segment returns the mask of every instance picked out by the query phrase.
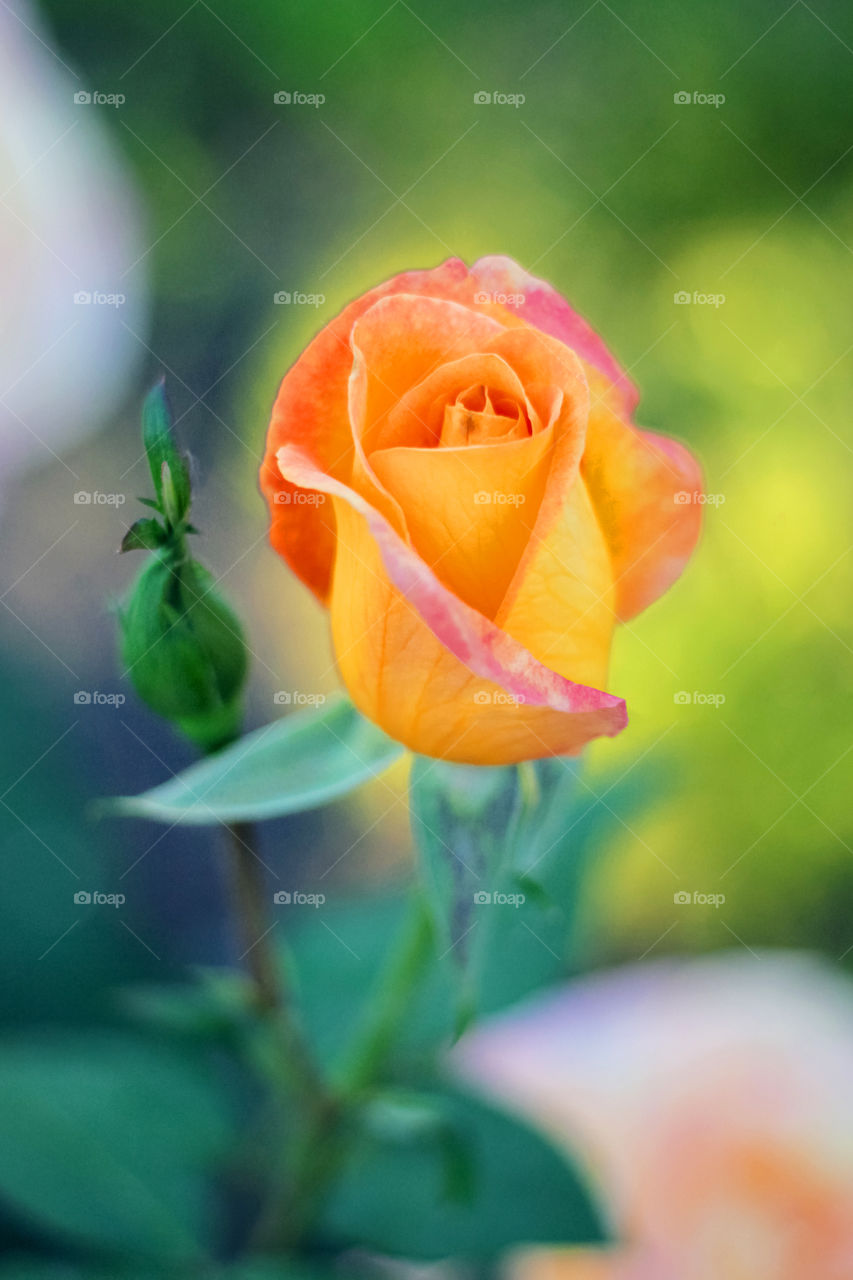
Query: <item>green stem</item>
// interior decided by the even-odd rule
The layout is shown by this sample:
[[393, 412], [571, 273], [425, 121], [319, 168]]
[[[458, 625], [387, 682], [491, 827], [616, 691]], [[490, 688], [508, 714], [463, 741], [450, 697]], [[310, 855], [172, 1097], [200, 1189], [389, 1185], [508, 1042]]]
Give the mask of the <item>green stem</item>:
[[359, 1034], [339, 1073], [340, 1090], [325, 1109], [317, 1111], [306, 1124], [295, 1158], [285, 1216], [281, 1197], [272, 1200], [256, 1237], [259, 1244], [274, 1249], [291, 1249], [303, 1239], [312, 1226], [325, 1197], [347, 1155], [352, 1131], [346, 1124], [348, 1110], [362, 1092], [375, 1082], [386, 1062], [416, 986], [423, 975], [432, 952], [432, 928], [424, 905], [419, 897], [413, 903], [408, 918], [384, 968], [375, 999], [370, 1005], [375, 1011]]
[[253, 830], [249, 823], [236, 823], [226, 827], [231, 857], [231, 865], [236, 901], [236, 913], [239, 924], [241, 938], [246, 947], [242, 955], [253, 982], [256, 1003], [262, 1011], [269, 1012], [283, 1006], [283, 986], [268, 938], [270, 929], [266, 887], [262, 866], [253, 849]]
[[[285, 966], [279, 964], [272, 946], [268, 904], [269, 894], [261, 863], [253, 849], [253, 829], [249, 824], [241, 823], [227, 826], [237, 915], [245, 947], [243, 954], [252, 981], [255, 1006], [272, 1031], [277, 1085], [273, 1098], [280, 1145], [274, 1156], [281, 1163], [271, 1176], [273, 1189], [256, 1225], [252, 1243], [261, 1248], [289, 1247], [296, 1242], [309, 1221], [305, 1206], [313, 1201], [315, 1154], [326, 1148], [338, 1122], [338, 1105], [328, 1089], [303, 1032], [287, 982]], [[298, 1126], [303, 1130], [292, 1166], [286, 1159], [288, 1141]]]
[[[285, 980], [269, 941], [268, 892], [260, 863], [253, 851], [253, 830], [245, 823], [227, 827], [231, 849], [237, 913], [247, 948], [243, 954], [252, 979], [258, 1011], [269, 1019], [276, 1033], [285, 1087], [276, 1101], [283, 1122], [300, 1129], [291, 1158], [273, 1178], [273, 1186], [253, 1233], [252, 1246], [262, 1250], [292, 1250], [307, 1234], [347, 1151], [346, 1133], [343, 1128], [347, 1104], [376, 1080], [389, 1054], [415, 988], [423, 974], [432, 951], [432, 929], [425, 906], [418, 896], [385, 968], [368, 1021], [361, 1030], [341, 1072], [341, 1090], [337, 1096], [328, 1089], [315, 1064], [294, 1011]], [[299, 1116], [292, 1115], [293, 1089], [303, 1109]]]
[[433, 939], [431, 922], [422, 897], [418, 894], [413, 900], [409, 914], [379, 982], [375, 998], [370, 1004], [372, 1012], [344, 1062], [341, 1073], [345, 1095], [357, 1094], [372, 1084], [380, 1073], [406, 1014], [414, 990], [423, 975], [432, 953]]
[[260, 1013], [268, 1019], [278, 1042], [284, 1076], [292, 1081], [305, 1105], [315, 1111], [326, 1111], [329, 1101], [327, 1089], [303, 1032], [289, 988], [285, 966], [278, 962], [271, 940], [272, 929], [268, 904], [269, 890], [263, 875], [263, 865], [253, 850], [254, 832], [250, 824], [236, 823], [227, 827], [230, 843], [237, 913], [242, 937], [247, 946], [243, 953], [253, 984], [255, 1002]]

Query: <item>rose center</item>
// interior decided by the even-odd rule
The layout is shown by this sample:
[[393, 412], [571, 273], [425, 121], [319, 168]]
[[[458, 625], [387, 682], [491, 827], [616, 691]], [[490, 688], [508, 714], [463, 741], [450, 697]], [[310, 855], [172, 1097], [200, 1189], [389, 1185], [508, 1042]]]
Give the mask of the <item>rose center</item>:
[[484, 384], [477, 384], [458, 394], [454, 402], [445, 406], [439, 446], [456, 447], [463, 445], [476, 445], [524, 438], [533, 433], [525, 408], [504, 393], [490, 391]]

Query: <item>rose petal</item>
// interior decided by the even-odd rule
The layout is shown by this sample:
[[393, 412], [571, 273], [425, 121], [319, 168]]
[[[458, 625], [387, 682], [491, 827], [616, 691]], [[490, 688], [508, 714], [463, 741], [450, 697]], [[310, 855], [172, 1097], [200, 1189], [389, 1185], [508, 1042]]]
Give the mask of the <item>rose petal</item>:
[[[424, 414], [435, 397], [474, 377], [518, 397], [526, 387], [551, 426], [528, 440], [472, 449], [396, 449], [373, 453], [373, 468], [403, 509], [414, 546], [443, 582], [485, 616], [493, 618], [512, 581], [521, 577], [518, 563], [534, 561], [529, 548], [543, 539], [568, 501], [583, 448], [589, 392], [578, 358], [553, 338], [528, 328], [503, 331], [492, 341], [492, 353], [472, 355], [430, 375], [387, 420], [402, 433], [415, 430], [403, 413]], [[504, 628], [537, 655], [582, 615], [585, 624], [545, 662], [570, 679], [596, 684], [604, 682], [612, 621], [612, 602], [607, 598], [603, 607], [588, 613], [600, 596], [609, 597], [611, 578], [609, 560], [594, 518], [582, 538], [578, 527], [587, 509], [575, 503], [567, 514], [565, 527], [548, 554], [536, 557], [530, 584]], [[540, 520], [540, 504], [546, 491], [551, 495], [546, 512]], [[585, 663], [584, 673], [570, 669], [572, 656]], [[589, 653], [584, 652], [580, 640], [596, 637]], [[560, 549], [573, 562], [565, 569], [559, 561]], [[595, 682], [587, 679], [586, 670], [596, 672]], [[587, 572], [593, 579], [591, 587], [583, 584]], [[543, 608], [543, 596], [554, 597]], [[502, 615], [509, 619], [509, 604]]]
[[583, 480], [576, 478], [568, 493], [561, 492], [560, 468], [554, 466], [540, 508], [538, 524], [532, 529], [512, 582], [496, 615], [496, 623], [532, 652], [538, 660], [568, 678], [598, 687], [606, 682], [613, 631], [615, 626], [613, 572], [608, 548]]
[[411, 295], [398, 295], [377, 301], [355, 324], [350, 339], [355, 358], [353, 377], [365, 381], [364, 418], [358, 424], [365, 453], [369, 455], [383, 436], [386, 417], [404, 395], [442, 365], [480, 351], [503, 331], [497, 321], [454, 302]]
[[[349, 341], [353, 323], [381, 298], [398, 293], [422, 294], [442, 298], [457, 296], [462, 300], [471, 294], [468, 267], [458, 259], [451, 259], [435, 269], [405, 272], [356, 299], [320, 331], [282, 380], [272, 414], [260, 478], [260, 487], [271, 508], [271, 544], [323, 602], [328, 594], [335, 549], [333, 512], [330, 503], [314, 505], [294, 500], [294, 487], [282, 477], [276, 462], [277, 451], [288, 442], [298, 443], [322, 462], [324, 472], [348, 477], [352, 463], [352, 444], [348, 411], [348, 381], [354, 361]], [[290, 501], [278, 501], [279, 495], [287, 495]]]
[[625, 413], [630, 414], [638, 403], [639, 393], [596, 332], [588, 324], [550, 284], [531, 275], [509, 257], [496, 255], [482, 258], [473, 264], [471, 273], [476, 289], [495, 297], [521, 297], [519, 301], [506, 301], [501, 304], [528, 323], [560, 340], [584, 360], [603, 373], [621, 392]]
[[382, 427], [372, 433], [372, 450], [403, 446], [426, 448], [434, 446], [440, 437], [444, 419], [444, 405], [453, 402], [459, 393], [479, 380], [492, 390], [502, 392], [524, 406], [537, 430], [547, 423], [541, 419], [542, 404], [536, 406], [529, 400], [526, 388], [515, 370], [498, 354], [477, 352], [443, 364], [404, 393], [399, 402], [389, 412]]
[[[341, 672], [356, 705], [388, 733], [424, 754], [471, 763], [506, 763], [549, 755], [574, 753], [602, 733], [612, 737], [628, 723], [624, 701], [599, 690], [571, 682], [538, 663], [519, 643], [449, 592], [412, 548], [403, 542], [385, 518], [352, 489], [326, 474], [300, 448], [289, 444], [278, 452], [279, 467], [291, 483], [333, 495], [338, 523], [338, 552], [331, 604], [334, 641]], [[495, 702], [509, 693], [518, 705]]]
[[494, 617], [527, 544], [547, 483], [550, 466], [554, 427], [524, 439], [487, 445], [425, 449], [397, 448], [375, 451], [371, 459], [376, 475], [406, 513], [406, 525], [417, 552], [450, 590], [487, 617]]
[[680, 575], [697, 543], [701, 522], [701, 506], [696, 500], [702, 489], [701, 468], [691, 453], [676, 441], [630, 426], [600, 401], [591, 410], [581, 469], [610, 549], [614, 573], [617, 615], [628, 621], [664, 593]]

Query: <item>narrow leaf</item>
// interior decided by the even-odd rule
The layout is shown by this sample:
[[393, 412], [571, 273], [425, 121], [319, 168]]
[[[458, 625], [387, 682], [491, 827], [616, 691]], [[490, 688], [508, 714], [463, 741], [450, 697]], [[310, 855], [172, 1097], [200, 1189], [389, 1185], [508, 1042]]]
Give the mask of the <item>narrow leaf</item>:
[[346, 699], [336, 698], [322, 711], [307, 707], [248, 735], [213, 756], [196, 763], [177, 776], [143, 794], [108, 802], [109, 810], [162, 822], [197, 825], [274, 818], [314, 808], [347, 794], [390, 766], [403, 752], [403, 748], [362, 717]]
[[[162, 379], [147, 395], [142, 412], [143, 440], [160, 509], [174, 525], [188, 514], [190, 504], [190, 478], [186, 463], [177, 450], [172, 434], [172, 417]], [[168, 478], [164, 484], [164, 475]]]

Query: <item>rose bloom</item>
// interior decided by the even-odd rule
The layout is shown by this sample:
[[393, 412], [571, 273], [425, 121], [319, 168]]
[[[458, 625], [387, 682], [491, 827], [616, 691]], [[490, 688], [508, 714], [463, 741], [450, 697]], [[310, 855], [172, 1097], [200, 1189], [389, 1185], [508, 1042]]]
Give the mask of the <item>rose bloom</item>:
[[809, 956], [780, 952], [755, 957], [739, 952], [677, 963], [669, 960], [591, 977], [504, 1014], [462, 1040], [452, 1056], [456, 1069], [483, 1090], [522, 1112], [584, 1161], [596, 1179], [622, 1245], [609, 1250], [530, 1250], [510, 1262], [512, 1280], [851, 1280], [853, 1266], [853, 987], [847, 977]]
[[359, 710], [419, 754], [471, 763], [498, 764], [578, 751], [593, 738], [618, 733], [627, 722], [624, 700], [605, 691], [613, 625], [637, 614], [669, 587], [681, 571], [698, 537], [700, 474], [695, 460], [681, 445], [631, 425], [637, 393], [601, 341], [558, 293], [506, 258], [492, 256], [468, 267], [454, 259], [432, 270], [404, 273], [357, 299], [321, 331], [284, 378], [273, 409], [260, 483], [270, 505], [272, 544], [330, 611], [334, 649], [342, 678]]

